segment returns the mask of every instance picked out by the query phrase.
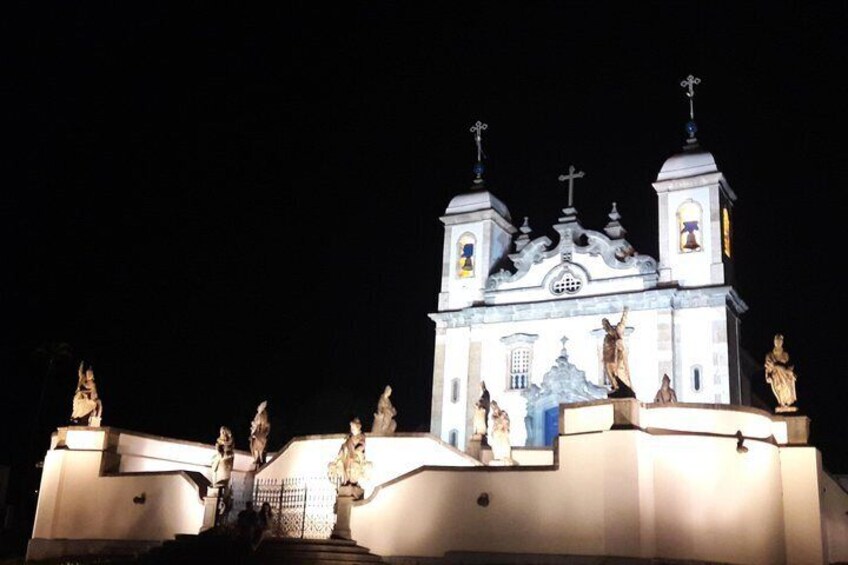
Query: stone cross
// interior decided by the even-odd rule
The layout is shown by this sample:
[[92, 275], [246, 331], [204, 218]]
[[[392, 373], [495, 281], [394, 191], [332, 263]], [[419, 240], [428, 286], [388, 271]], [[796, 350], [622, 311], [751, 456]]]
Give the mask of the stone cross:
[[701, 79], [690, 75], [680, 83], [680, 86], [688, 90], [685, 93], [689, 100], [690, 110], [690, 120], [694, 120], [694, 112], [693, 99], [695, 94], [694, 90], [694, 86], [700, 84]]
[[569, 185], [568, 200], [568, 207], [571, 208], [573, 207], [573, 195], [574, 179], [578, 178], [582, 178], [586, 175], [584, 171], [577, 172], [574, 166], [570, 164], [568, 174], [563, 174], [559, 175], [558, 180], [561, 182], [568, 181]]
[[483, 154], [482, 149], [482, 131], [485, 131], [488, 127], [488, 125], [478, 120], [470, 129], [470, 130], [474, 135], [475, 142], [477, 147], [477, 161], [481, 163]]

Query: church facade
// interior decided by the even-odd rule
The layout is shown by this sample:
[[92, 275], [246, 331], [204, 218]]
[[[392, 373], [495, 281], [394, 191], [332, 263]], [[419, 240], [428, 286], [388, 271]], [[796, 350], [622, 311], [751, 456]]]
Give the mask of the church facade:
[[[512, 445], [550, 445], [557, 432], [557, 407], [561, 403], [605, 398], [611, 384], [604, 374], [602, 354], [605, 318], [616, 326], [626, 308], [625, 332], [633, 391], [638, 399], [650, 403], [667, 373], [680, 401], [719, 404], [746, 404], [740, 364], [740, 317], [748, 308], [732, 286], [732, 206], [737, 198], [711, 155], [690, 138], [681, 152], [665, 161], [653, 185], [657, 195], [659, 260], [638, 253], [628, 241], [614, 202], [607, 225], [598, 231], [583, 226], [571, 200], [556, 225], [557, 240], [534, 235], [526, 220], [517, 229], [506, 205], [477, 180], [471, 190], [452, 199], [441, 219], [445, 227], [438, 311], [430, 315], [436, 326], [431, 419], [431, 433], [462, 449], [471, 437], [471, 421], [483, 384], [512, 419]], [[572, 170], [561, 178], [571, 183], [582, 175]], [[570, 362], [568, 371], [561, 369], [563, 353]]]

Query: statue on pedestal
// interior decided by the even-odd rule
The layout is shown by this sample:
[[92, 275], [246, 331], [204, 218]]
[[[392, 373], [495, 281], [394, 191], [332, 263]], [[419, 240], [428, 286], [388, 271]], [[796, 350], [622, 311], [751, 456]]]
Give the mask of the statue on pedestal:
[[676, 403], [677, 399], [675, 391], [670, 386], [670, 378], [667, 374], [663, 374], [661, 387], [657, 392], [654, 399], [654, 402], [663, 404], [670, 403]]
[[774, 349], [765, 356], [765, 379], [769, 383], [778, 403], [775, 412], [796, 412], [798, 407], [792, 406], [796, 401], [796, 376], [794, 370], [794, 366], [789, 364], [789, 355], [783, 348], [784, 337], [778, 333], [774, 338]]
[[392, 392], [391, 387], [387, 385], [383, 393], [378, 400], [377, 410], [374, 414], [374, 419], [372, 429], [372, 434], [383, 435], [394, 434], [397, 424], [394, 418], [397, 413], [389, 398]]
[[328, 465], [328, 476], [332, 482], [338, 482], [340, 486], [358, 486], [360, 481], [366, 478], [372, 464], [366, 460], [365, 449], [366, 435], [361, 431], [361, 420], [357, 417], [350, 421], [350, 432], [340, 448], [336, 459]]
[[485, 382], [481, 380], [481, 395], [475, 404], [475, 411], [473, 419], [473, 439], [486, 440], [487, 433], [489, 412], [491, 403], [490, 394], [486, 387]]
[[492, 450], [493, 459], [499, 464], [503, 464], [510, 465], [514, 463], [511, 457], [510, 430], [510, 421], [508, 413], [499, 407], [496, 401], [491, 401], [492, 430], [490, 436], [490, 443]]
[[602, 323], [605, 334], [603, 342], [603, 362], [605, 378], [609, 381], [613, 394], [620, 396], [635, 396], [632, 390], [625, 338], [626, 322], [629, 308], [625, 306], [620, 321], [613, 327], [607, 318], [603, 318]]
[[256, 414], [251, 422], [250, 433], [250, 448], [254, 463], [257, 468], [264, 464], [265, 458], [267, 441], [270, 430], [270, 423], [267, 411], [267, 401], [262, 401], [258, 407]]
[[228, 487], [233, 467], [234, 459], [234, 440], [232, 432], [226, 426], [222, 426], [219, 432], [219, 436], [216, 441], [216, 452], [213, 456], [212, 460], [211, 469], [213, 478], [212, 483], [214, 487]]
[[78, 369], [78, 384], [73, 399], [71, 423], [77, 425], [96, 427], [100, 426], [102, 414], [102, 404], [97, 392], [93, 369], [90, 365], [86, 370], [84, 362], [81, 362]]

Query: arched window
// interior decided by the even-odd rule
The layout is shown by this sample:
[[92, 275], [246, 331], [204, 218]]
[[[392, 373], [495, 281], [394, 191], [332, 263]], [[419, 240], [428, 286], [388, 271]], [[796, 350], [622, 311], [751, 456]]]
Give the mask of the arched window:
[[702, 250], [702, 210], [700, 205], [693, 200], [686, 200], [678, 209], [677, 213], [679, 236], [679, 252], [684, 253], [696, 252]]
[[702, 388], [702, 370], [701, 366], [697, 365], [692, 367], [691, 373], [692, 385], [693, 391], [700, 392]]
[[452, 403], [457, 403], [459, 399], [459, 395], [460, 385], [458, 377], [451, 380], [451, 391], [450, 398]]
[[457, 243], [457, 262], [456, 269], [458, 278], [474, 278], [476, 257], [475, 258], [476, 246], [476, 239], [472, 233], [465, 233], [459, 239]]
[[449, 444], [454, 447], [458, 447], [458, 432], [455, 428], [449, 431], [448, 439], [449, 437]]

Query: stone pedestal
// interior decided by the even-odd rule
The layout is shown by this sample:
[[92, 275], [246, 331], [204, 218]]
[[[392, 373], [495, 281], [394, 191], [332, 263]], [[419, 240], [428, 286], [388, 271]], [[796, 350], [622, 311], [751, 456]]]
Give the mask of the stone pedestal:
[[355, 500], [362, 498], [364, 492], [362, 488], [357, 485], [347, 485], [339, 487], [336, 502], [336, 522], [330, 538], [351, 540], [350, 519], [350, 514], [352, 505]]
[[624, 428], [631, 429], [640, 427], [640, 405], [639, 401], [635, 399], [622, 398], [620, 399], [612, 399], [613, 409], [613, 428]]
[[811, 420], [807, 416], [799, 415], [786, 415], [781, 418], [786, 422], [787, 430], [787, 440], [789, 445], [807, 445], [809, 438]]
[[218, 507], [222, 493], [221, 489], [214, 487], [208, 487], [206, 495], [203, 499], [204, 507], [203, 520], [201, 528], [201, 532], [215, 527], [218, 513]]
[[472, 436], [468, 443], [466, 453], [470, 456], [478, 460], [481, 460], [482, 438], [479, 436]]

